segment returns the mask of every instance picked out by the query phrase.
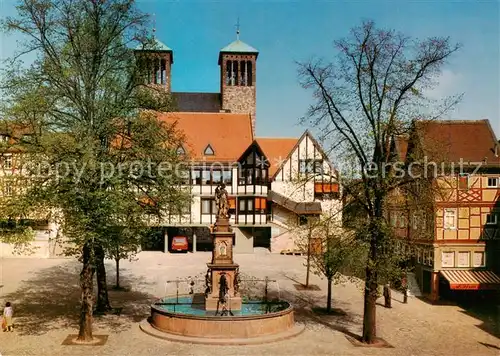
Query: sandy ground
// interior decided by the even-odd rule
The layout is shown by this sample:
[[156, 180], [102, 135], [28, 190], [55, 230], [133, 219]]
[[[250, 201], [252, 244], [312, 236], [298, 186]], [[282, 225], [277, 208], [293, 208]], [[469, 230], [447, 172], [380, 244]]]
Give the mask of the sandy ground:
[[[120, 316], [112, 315], [95, 318], [94, 333], [110, 335], [105, 346], [66, 346], [60, 345], [68, 335], [77, 333], [78, 327], [79, 299], [78, 276], [80, 265], [73, 259], [48, 259], [16, 258], [0, 259], [0, 302], [12, 301], [14, 306], [16, 330], [12, 333], [0, 333], [0, 355], [227, 355], [451, 355], [500, 355], [500, 313], [496, 312], [483, 314], [466, 310], [456, 306], [434, 306], [416, 298], [410, 298], [409, 304], [402, 304], [402, 295], [393, 293], [393, 309], [377, 308], [378, 334], [394, 347], [382, 349], [354, 347], [346, 338], [346, 334], [360, 334], [363, 303], [361, 288], [353, 283], [334, 286], [334, 307], [346, 312], [345, 316], [315, 316], [310, 312], [311, 308], [325, 305], [326, 281], [313, 275], [312, 282], [320, 287], [321, 291], [297, 291], [293, 285], [305, 281], [304, 257], [273, 255], [262, 252], [234, 257], [239, 264], [243, 279], [250, 276], [261, 279], [266, 276], [275, 281], [270, 284], [270, 291], [292, 302], [296, 310], [296, 320], [306, 324], [306, 331], [295, 338], [270, 344], [255, 346], [205, 346], [170, 342], [148, 336], [139, 329], [139, 323], [148, 316], [151, 301], [163, 295], [175, 293], [176, 278], [190, 277], [197, 279], [195, 291], [203, 290], [203, 277], [211, 254], [203, 252], [184, 254], [166, 254], [159, 252], [141, 252], [135, 262], [123, 261], [121, 268], [122, 284], [131, 290], [127, 292], [110, 291], [112, 306], [123, 308]], [[109, 284], [113, 285], [115, 277], [114, 263], [110, 261], [107, 266]], [[263, 289], [262, 282], [241, 282], [253, 285], [254, 289]], [[187, 291], [187, 284], [180, 283], [181, 293]]]

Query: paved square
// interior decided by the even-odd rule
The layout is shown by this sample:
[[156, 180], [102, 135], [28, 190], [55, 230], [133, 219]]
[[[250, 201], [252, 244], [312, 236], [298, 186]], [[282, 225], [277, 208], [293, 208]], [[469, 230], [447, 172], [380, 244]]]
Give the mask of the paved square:
[[[110, 335], [105, 345], [93, 347], [60, 345], [64, 339], [78, 331], [79, 297], [78, 279], [80, 266], [74, 259], [36, 259], [28, 258], [0, 259], [0, 302], [12, 301], [15, 309], [15, 333], [0, 333], [0, 355], [203, 355], [426, 355], [500, 355], [500, 311], [483, 314], [470, 312], [455, 306], [433, 306], [411, 297], [408, 304], [402, 304], [402, 295], [394, 293], [393, 309], [377, 308], [378, 335], [395, 347], [391, 349], [359, 348], [352, 345], [344, 335], [360, 334], [363, 304], [361, 287], [352, 283], [333, 287], [333, 306], [345, 312], [334, 316], [313, 315], [311, 308], [325, 305], [326, 281], [313, 275], [310, 282], [319, 285], [320, 291], [297, 291], [293, 285], [305, 281], [304, 256], [273, 255], [263, 252], [245, 255], [235, 255], [235, 261], [240, 264], [243, 278], [251, 276], [263, 279], [266, 275], [277, 282], [270, 285], [270, 291], [292, 302], [296, 309], [296, 320], [306, 324], [306, 331], [294, 339], [258, 346], [209, 346], [175, 343], [157, 339], [142, 333], [138, 324], [150, 314], [149, 305], [156, 297], [176, 293], [176, 283], [166, 281], [188, 277], [197, 279], [195, 290], [202, 289], [205, 264], [210, 258], [210, 253], [200, 252], [193, 254], [164, 254], [160, 252], [141, 252], [135, 262], [121, 261], [122, 284], [131, 290], [127, 292], [109, 290], [112, 306], [124, 308], [120, 314], [94, 318], [94, 333]], [[108, 282], [110, 287], [115, 283], [114, 263], [110, 260], [107, 264]], [[253, 290], [263, 289], [262, 282], [252, 282]], [[180, 283], [180, 293], [187, 293], [187, 283]]]

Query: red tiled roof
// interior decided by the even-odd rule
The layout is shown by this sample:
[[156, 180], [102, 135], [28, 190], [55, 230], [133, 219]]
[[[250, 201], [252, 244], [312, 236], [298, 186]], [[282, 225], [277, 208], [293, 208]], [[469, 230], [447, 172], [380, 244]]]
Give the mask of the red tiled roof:
[[[179, 112], [173, 113], [159, 113], [159, 120], [171, 123], [176, 123], [176, 127], [185, 135], [186, 141], [184, 148], [193, 160], [200, 161], [235, 162], [253, 141], [253, 137], [251, 123], [251, 118], [249, 114], [219, 113]], [[204, 151], [209, 144], [212, 148], [215, 154], [204, 156]]]
[[440, 162], [444, 161], [453, 162], [459, 162], [461, 158], [465, 162], [481, 162], [485, 160], [488, 163], [496, 164], [500, 163], [499, 157], [495, 157], [495, 147], [497, 140], [488, 120], [473, 120], [467, 121], [448, 120], [444, 121], [421, 121], [416, 123], [417, 132], [425, 154], [431, 159]]
[[257, 138], [256, 141], [269, 161], [270, 165], [269, 170], [269, 177], [273, 177], [275, 173], [279, 170], [283, 162], [288, 156], [290, 152], [297, 143], [299, 138]]

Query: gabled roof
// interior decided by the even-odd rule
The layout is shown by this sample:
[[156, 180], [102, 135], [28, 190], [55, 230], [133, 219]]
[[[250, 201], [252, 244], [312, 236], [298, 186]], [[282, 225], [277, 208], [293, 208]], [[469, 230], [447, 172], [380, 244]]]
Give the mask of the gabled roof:
[[269, 174], [270, 179], [274, 179], [281, 168], [291, 156], [302, 140], [307, 137], [312, 141], [316, 148], [323, 158], [330, 166], [332, 173], [333, 174], [337, 175], [337, 172], [331, 163], [329, 158], [326, 154], [321, 146], [307, 129], [300, 138], [256, 138], [257, 142], [264, 152], [270, 163]]
[[275, 174], [281, 167], [286, 160], [290, 153], [297, 144], [299, 140], [298, 138], [256, 138], [257, 143], [263, 151], [268, 160], [270, 164], [269, 171], [269, 177], [273, 177]]
[[[251, 121], [251, 117], [247, 114], [221, 113], [175, 112], [176, 113], [159, 113], [159, 119], [166, 122], [173, 123], [175, 122], [177, 127], [185, 136], [186, 141], [183, 147], [185, 148], [189, 156], [196, 161], [227, 162], [231, 163], [236, 162], [243, 152], [249, 147], [253, 140]], [[204, 150], [209, 144], [212, 148], [215, 154], [204, 156]]]
[[488, 164], [500, 164], [500, 158], [495, 156], [495, 147], [497, 140], [488, 120], [446, 120], [442, 121], [418, 121], [414, 124], [418, 142], [422, 148], [423, 154], [428, 156], [428, 160], [433, 160], [437, 162], [460, 162], [461, 158], [464, 162], [485, 162]]
[[255, 152], [256, 156], [256, 160], [255, 164], [259, 167], [263, 168], [265, 167], [269, 168], [269, 161], [267, 157], [262, 149], [257, 142], [257, 140], [254, 140], [250, 146], [246, 149], [240, 157], [239, 156], [238, 162], [243, 163], [251, 152]]

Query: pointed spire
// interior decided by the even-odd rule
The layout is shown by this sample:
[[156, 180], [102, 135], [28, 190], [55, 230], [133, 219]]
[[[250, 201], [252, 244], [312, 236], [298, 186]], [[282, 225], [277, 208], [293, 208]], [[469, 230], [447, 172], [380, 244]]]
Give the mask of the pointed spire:
[[153, 24], [152, 33], [153, 39], [155, 39], [156, 29], [156, 18], [155, 13], [152, 14], [153, 20]]
[[239, 18], [238, 16], [236, 27], [237, 31], [236, 29], [236, 39], [239, 40], [240, 32], [240, 23]]

